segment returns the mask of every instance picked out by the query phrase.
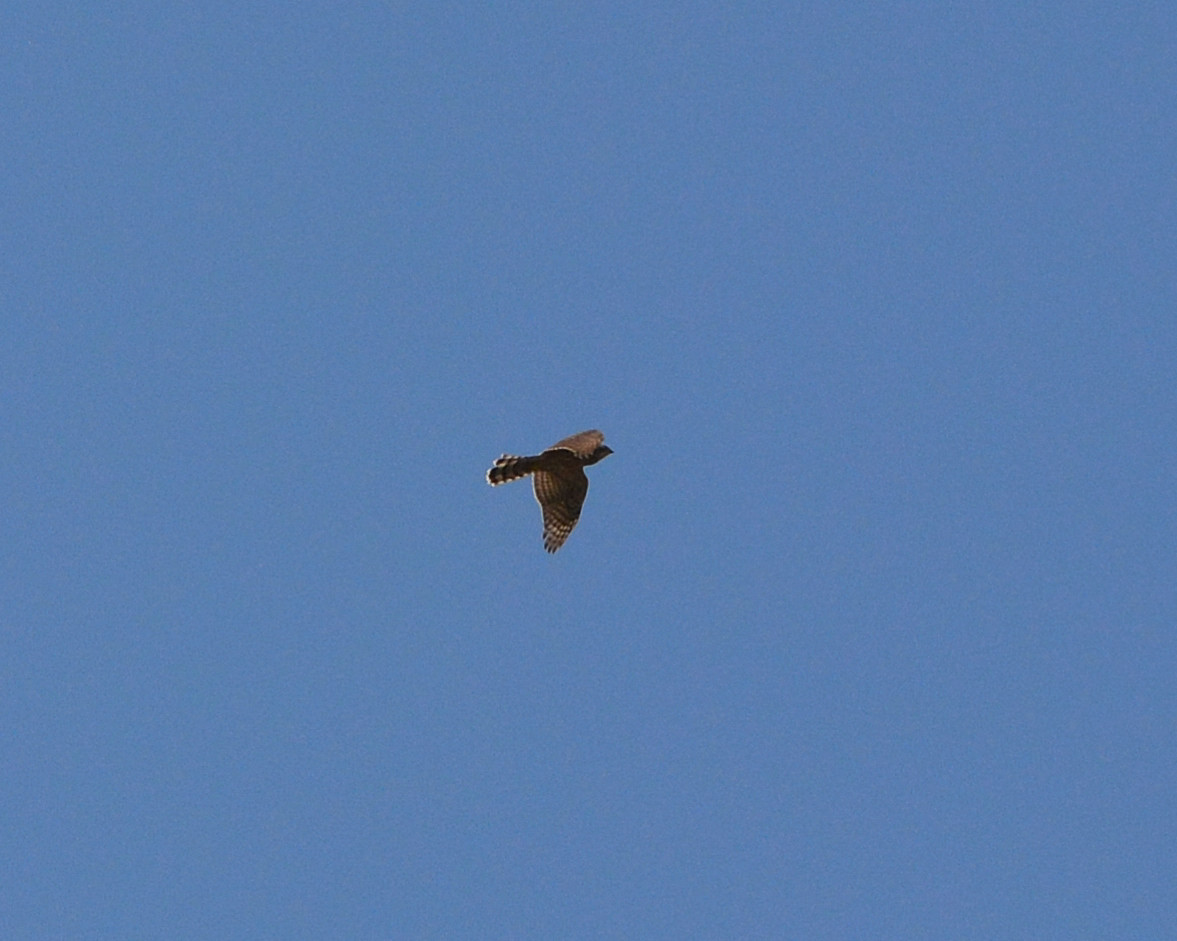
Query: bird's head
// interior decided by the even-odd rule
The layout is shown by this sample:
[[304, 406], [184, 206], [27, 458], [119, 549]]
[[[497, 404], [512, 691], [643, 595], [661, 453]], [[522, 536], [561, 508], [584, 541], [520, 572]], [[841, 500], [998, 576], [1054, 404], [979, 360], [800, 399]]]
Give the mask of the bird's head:
[[597, 447], [586, 462], [586, 464], [594, 464], [598, 462], [613, 453], [612, 449], [603, 444]]

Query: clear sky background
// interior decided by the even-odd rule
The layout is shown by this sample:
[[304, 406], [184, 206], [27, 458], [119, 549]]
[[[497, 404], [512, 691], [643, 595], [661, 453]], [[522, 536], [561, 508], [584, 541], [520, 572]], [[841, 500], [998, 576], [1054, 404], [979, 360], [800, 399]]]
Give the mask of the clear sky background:
[[[1170, 3], [285, 3], [10, 3], [0, 18], [0, 209], [0, 619], [0, 934], [6, 939], [1157, 939], [1177, 937], [1177, 9]], [[483, 474], [500, 452], [531, 453], [583, 428], [602, 428], [616, 454], [594, 468], [582, 523], [555, 557], [542, 552], [539, 511], [525, 482], [491, 490]]]

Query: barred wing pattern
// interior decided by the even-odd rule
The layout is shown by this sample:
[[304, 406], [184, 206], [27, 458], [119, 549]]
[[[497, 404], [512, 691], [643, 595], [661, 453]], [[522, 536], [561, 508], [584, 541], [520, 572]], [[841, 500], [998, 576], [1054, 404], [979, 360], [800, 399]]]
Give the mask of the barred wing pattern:
[[573, 435], [561, 440], [547, 450], [544, 454], [560, 449], [571, 451], [577, 458], [586, 463], [603, 444], [604, 440], [604, 434], [596, 430], [590, 430]]
[[555, 471], [539, 471], [534, 474], [533, 481], [535, 496], [541, 507], [543, 518], [543, 539], [545, 550], [552, 554], [561, 547], [578, 522], [588, 489], [588, 480], [582, 468], [575, 466]]

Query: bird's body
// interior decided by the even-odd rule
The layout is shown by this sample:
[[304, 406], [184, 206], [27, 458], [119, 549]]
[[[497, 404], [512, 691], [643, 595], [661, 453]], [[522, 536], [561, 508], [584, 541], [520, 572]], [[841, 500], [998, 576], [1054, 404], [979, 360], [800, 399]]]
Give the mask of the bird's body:
[[543, 513], [545, 549], [552, 554], [561, 547], [577, 523], [588, 489], [588, 480], [582, 468], [596, 463], [614, 452], [604, 444], [604, 436], [600, 431], [590, 430], [565, 438], [536, 456], [502, 455], [487, 472], [488, 482], [494, 486], [529, 475], [533, 477], [534, 493]]

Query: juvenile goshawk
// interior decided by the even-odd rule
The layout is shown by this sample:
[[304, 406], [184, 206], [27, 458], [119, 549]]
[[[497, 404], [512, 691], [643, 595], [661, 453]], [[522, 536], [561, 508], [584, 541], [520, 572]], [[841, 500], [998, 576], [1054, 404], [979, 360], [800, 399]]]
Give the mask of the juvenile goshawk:
[[566, 438], [536, 456], [518, 456], [503, 454], [487, 472], [487, 481], [494, 486], [529, 475], [533, 476], [534, 493], [542, 511], [544, 548], [551, 554], [559, 549], [577, 524], [588, 489], [588, 480], [582, 468], [598, 462], [613, 452], [603, 444], [604, 436], [599, 430], [588, 430]]

